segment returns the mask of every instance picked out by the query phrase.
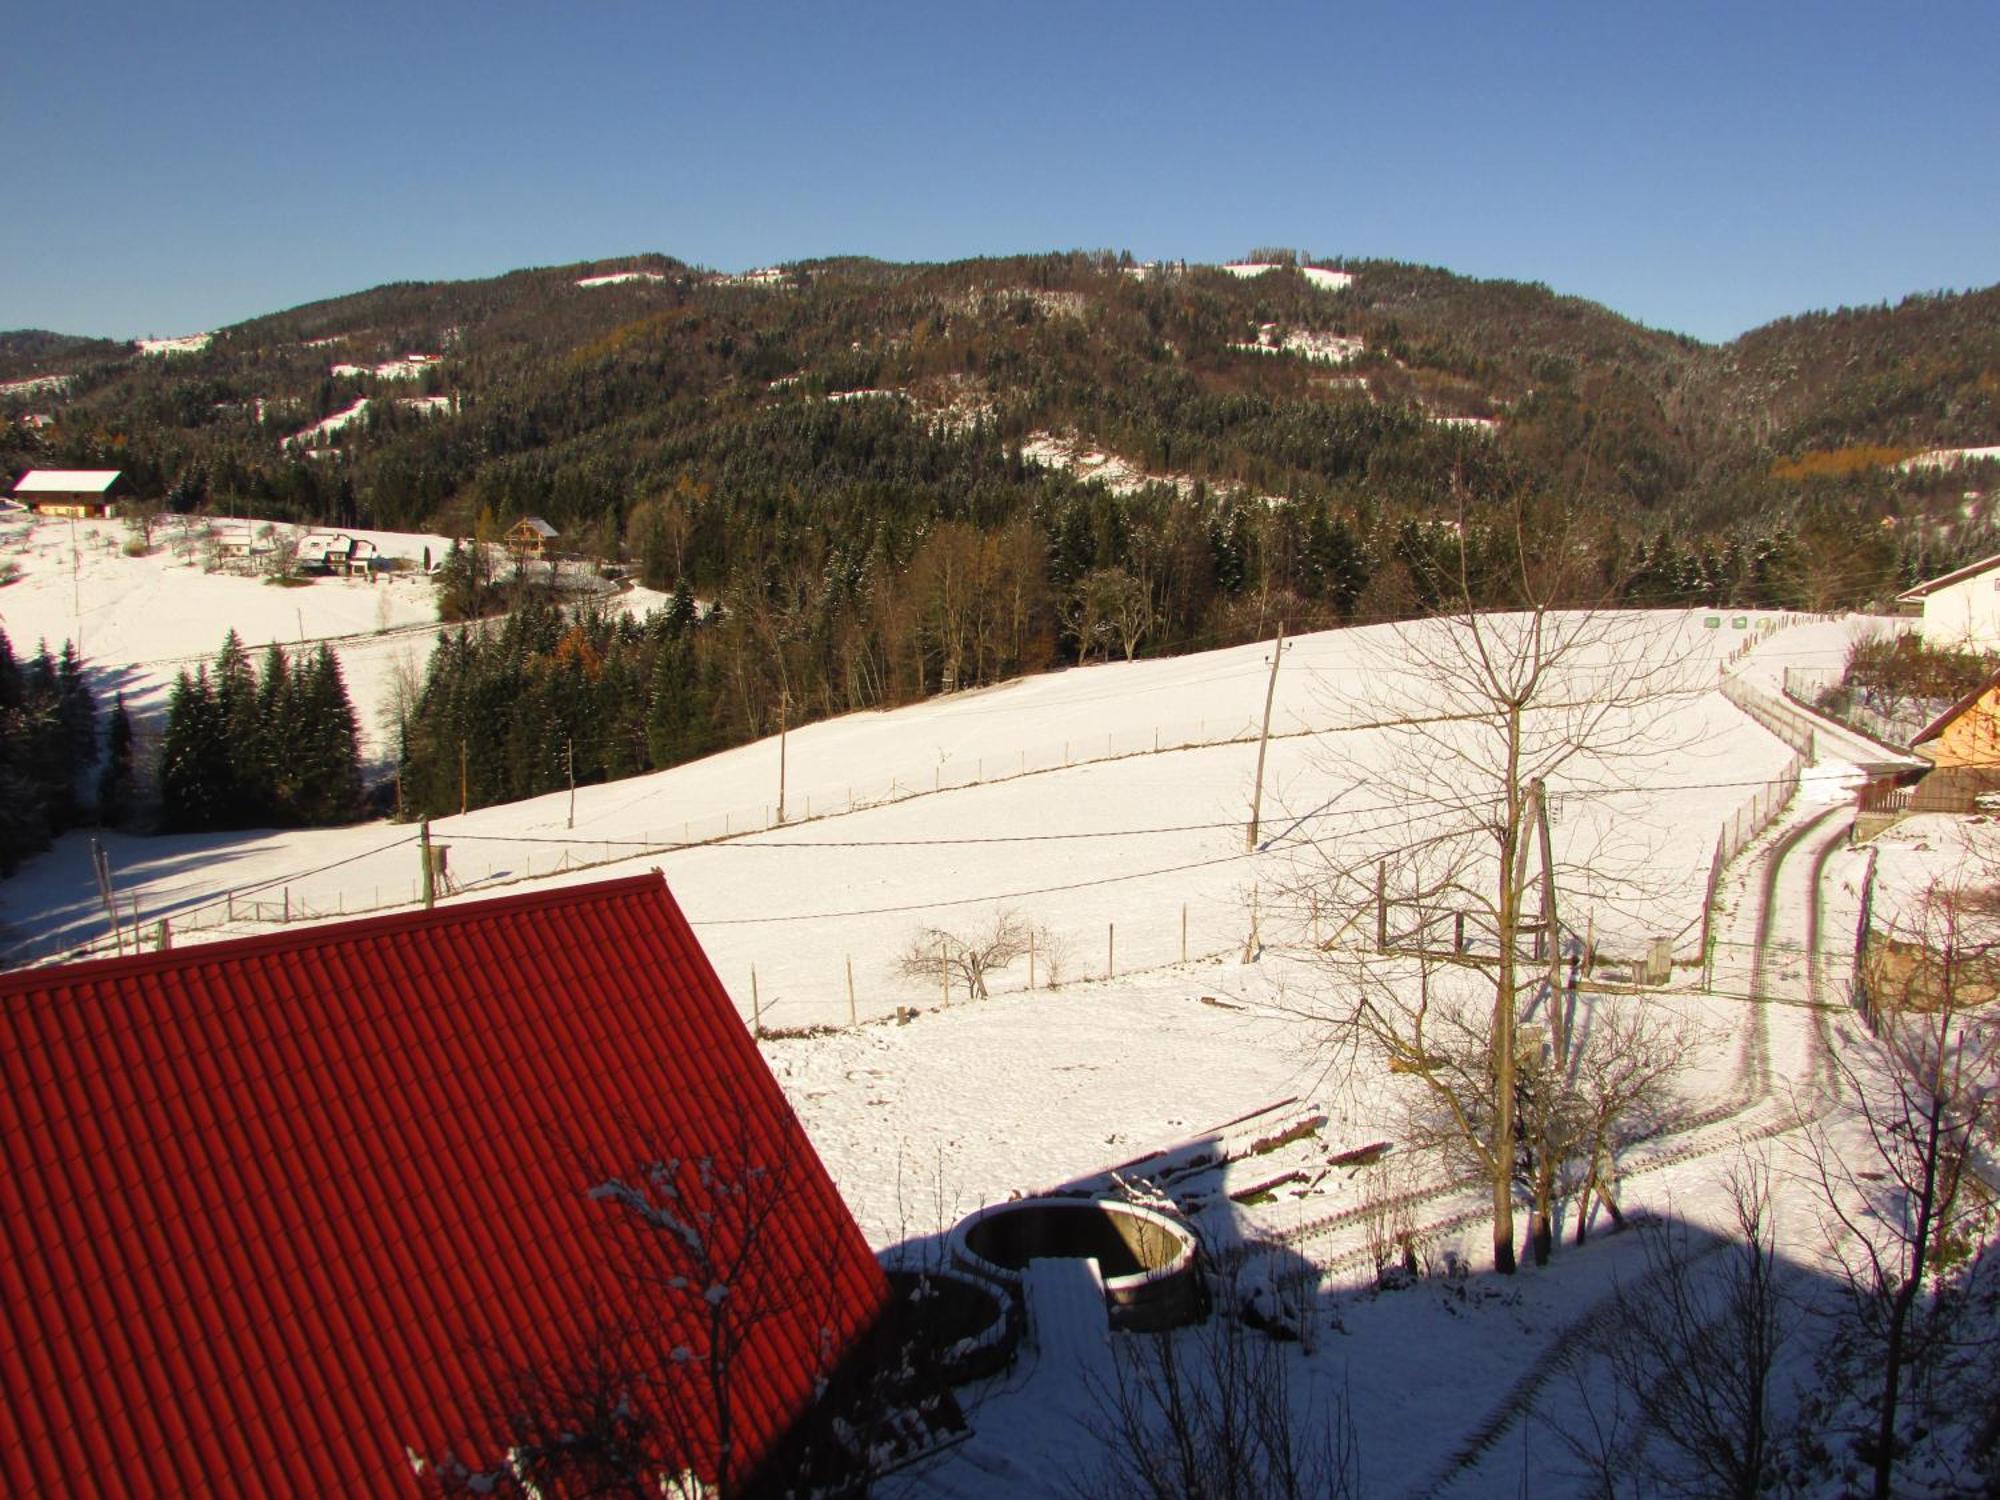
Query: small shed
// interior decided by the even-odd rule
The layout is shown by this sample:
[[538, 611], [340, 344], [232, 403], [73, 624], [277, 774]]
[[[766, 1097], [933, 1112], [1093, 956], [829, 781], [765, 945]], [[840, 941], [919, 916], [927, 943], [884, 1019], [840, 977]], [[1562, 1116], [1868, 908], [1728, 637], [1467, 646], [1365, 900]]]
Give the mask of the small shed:
[[115, 514], [115, 500], [123, 491], [122, 470], [57, 470], [29, 470], [14, 486], [11, 496], [40, 514], [80, 518], [103, 517]]
[[538, 516], [524, 516], [511, 527], [504, 537], [505, 546], [518, 560], [539, 559], [545, 556], [549, 545], [559, 534], [554, 527]]

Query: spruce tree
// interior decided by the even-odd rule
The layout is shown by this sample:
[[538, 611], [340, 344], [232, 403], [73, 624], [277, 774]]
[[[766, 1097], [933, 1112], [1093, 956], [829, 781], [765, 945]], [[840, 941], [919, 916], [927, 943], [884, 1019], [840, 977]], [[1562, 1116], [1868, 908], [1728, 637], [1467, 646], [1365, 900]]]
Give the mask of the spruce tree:
[[212, 679], [214, 702], [220, 721], [223, 744], [222, 768], [225, 778], [223, 800], [229, 807], [224, 823], [210, 826], [252, 826], [267, 821], [271, 813], [272, 789], [260, 755], [262, 738], [259, 731], [256, 675], [236, 630], [230, 628], [214, 663]]
[[98, 781], [97, 804], [99, 821], [108, 826], [121, 826], [131, 817], [134, 788], [134, 765], [133, 734], [122, 691], [117, 696], [110, 716], [104, 765]]
[[297, 821], [295, 811], [298, 771], [293, 752], [302, 728], [298, 694], [284, 650], [274, 642], [267, 648], [257, 685], [254, 713], [254, 745], [251, 758], [254, 768], [254, 779], [269, 817], [276, 822]]
[[204, 665], [191, 680], [183, 670], [170, 695], [160, 761], [161, 826], [171, 831], [206, 831], [234, 825], [238, 809], [234, 802], [226, 721]]
[[356, 813], [360, 794], [356, 721], [337, 660], [323, 641], [299, 675], [296, 745], [297, 787], [291, 810], [299, 821], [310, 825], [325, 825], [346, 821]]

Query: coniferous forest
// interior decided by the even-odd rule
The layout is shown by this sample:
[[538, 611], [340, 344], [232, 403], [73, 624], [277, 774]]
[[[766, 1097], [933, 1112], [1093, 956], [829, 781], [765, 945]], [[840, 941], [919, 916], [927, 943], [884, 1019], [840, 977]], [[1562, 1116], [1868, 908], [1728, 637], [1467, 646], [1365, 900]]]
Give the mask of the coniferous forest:
[[[389, 285], [219, 329], [204, 350], [168, 357], [44, 334], [0, 335], [0, 380], [61, 380], [0, 399], [6, 465], [122, 468], [137, 498], [171, 509], [494, 538], [526, 513], [554, 523], [561, 551], [617, 566], [675, 603], [643, 626], [560, 616], [466, 545], [441, 571], [441, 618], [462, 621], [514, 607], [507, 625], [449, 637], [403, 725], [405, 808], [438, 811], [666, 763], [794, 723], [1085, 660], [1186, 651], [1314, 627], [1423, 614], [1462, 550], [1478, 602], [1507, 604], [1514, 515], [1559, 516], [1597, 595], [1644, 603], [1830, 608], [1881, 603], [1903, 586], [1996, 548], [1994, 530], [1957, 471], [1901, 467], [1914, 452], [2000, 438], [2000, 288], [1787, 318], [1719, 347], [1648, 328], [1547, 288], [1382, 261], [1318, 261], [1354, 279], [1339, 291], [1305, 277], [1294, 252], [1259, 250], [1259, 276], [1092, 251], [914, 266], [850, 259], [798, 263], [760, 280], [717, 276], [660, 255], [514, 273], [482, 282]], [[243, 764], [218, 788], [212, 770], [182, 761], [173, 778], [179, 827], [244, 816], [313, 822], [353, 805], [336, 770], [307, 787]], [[266, 693], [256, 672], [219, 662], [180, 692], [183, 727], [234, 721]]]
[[316, 826], [348, 821], [361, 811], [355, 718], [336, 659], [327, 644], [294, 658], [273, 644], [256, 669], [232, 629], [212, 665], [179, 676], [170, 696], [158, 767], [161, 827], [170, 831], [200, 831], [269, 826]]
[[[44, 643], [26, 662], [18, 661], [4, 631], [0, 631], [0, 874], [12, 874], [24, 857], [47, 848], [53, 837], [76, 825], [90, 799], [82, 780], [100, 759], [96, 704], [85, 678], [84, 663], [68, 641], [53, 657]], [[120, 748], [116, 731], [123, 719], [122, 704], [114, 721], [109, 772], [118, 769]], [[124, 745], [129, 770], [129, 725]], [[116, 778], [106, 777], [116, 795]]]

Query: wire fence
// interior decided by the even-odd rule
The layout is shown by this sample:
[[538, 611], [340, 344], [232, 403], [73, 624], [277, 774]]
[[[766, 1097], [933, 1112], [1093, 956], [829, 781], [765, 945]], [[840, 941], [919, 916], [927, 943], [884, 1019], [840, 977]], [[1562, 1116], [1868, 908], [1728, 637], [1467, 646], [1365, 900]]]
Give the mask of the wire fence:
[[[1167, 920], [1033, 925], [1033, 936], [999, 966], [985, 970], [975, 993], [955, 949], [931, 959], [936, 933], [913, 930], [901, 953], [835, 953], [829, 949], [804, 959], [759, 960], [720, 976], [738, 1008], [760, 1035], [782, 1038], [876, 1023], [909, 1021], [919, 1016], [1039, 992], [1074, 992], [1080, 1000], [1090, 986], [1193, 966], [1241, 961], [1262, 951], [1252, 911], [1206, 899], [1176, 904]], [[1210, 994], [1206, 1002], [1228, 1010], [1232, 1003]], [[976, 927], [959, 937], [980, 941]]]

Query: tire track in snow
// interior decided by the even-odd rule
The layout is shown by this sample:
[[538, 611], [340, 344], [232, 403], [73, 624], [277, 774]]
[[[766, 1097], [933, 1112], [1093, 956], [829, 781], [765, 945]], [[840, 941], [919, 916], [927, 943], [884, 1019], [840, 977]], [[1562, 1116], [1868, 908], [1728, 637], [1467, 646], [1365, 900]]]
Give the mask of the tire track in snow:
[[[1805, 922], [1806, 988], [1812, 1008], [1808, 1034], [1811, 1103], [1796, 1104], [1777, 1119], [1758, 1127], [1687, 1147], [1633, 1168], [1626, 1177], [1655, 1172], [1710, 1154], [1801, 1129], [1824, 1117], [1839, 1097], [1838, 1072], [1833, 1059], [1831, 1025], [1820, 993], [1823, 977], [1820, 948], [1826, 867], [1845, 839], [1850, 824], [1845, 823], [1815, 846], [1809, 870]], [[1457, 1449], [1444, 1469], [1415, 1494], [1434, 1500], [1467, 1474], [1533, 1406], [1538, 1395], [1588, 1347], [1588, 1339], [1616, 1314], [1616, 1294], [1606, 1294], [1563, 1327]], [[1770, 854], [1763, 889], [1764, 908], [1759, 915], [1757, 973], [1762, 977], [1773, 920], [1778, 869], [1811, 832], [1845, 809], [1838, 804], [1793, 830]], [[1763, 1093], [1770, 1093], [1767, 1034], [1763, 1040]], [[1450, 1227], [1478, 1219], [1480, 1210], [1454, 1215]], [[1761, 997], [1754, 1006], [1760, 1026], [1767, 1012]], [[1696, 1258], [1707, 1258], [1727, 1241], [1717, 1241]], [[1761, 982], [1753, 988], [1760, 997], [1766, 993]]]

